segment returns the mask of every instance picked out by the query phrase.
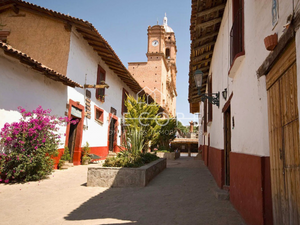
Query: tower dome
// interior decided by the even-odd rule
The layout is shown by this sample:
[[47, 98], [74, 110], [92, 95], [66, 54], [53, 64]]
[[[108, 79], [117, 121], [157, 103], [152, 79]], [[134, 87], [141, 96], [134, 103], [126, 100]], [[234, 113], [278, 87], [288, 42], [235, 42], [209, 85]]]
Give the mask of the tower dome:
[[167, 33], [174, 32], [172, 28], [167, 25], [167, 17], [165, 12], [165, 16], [163, 20], [163, 24], [164, 28]]

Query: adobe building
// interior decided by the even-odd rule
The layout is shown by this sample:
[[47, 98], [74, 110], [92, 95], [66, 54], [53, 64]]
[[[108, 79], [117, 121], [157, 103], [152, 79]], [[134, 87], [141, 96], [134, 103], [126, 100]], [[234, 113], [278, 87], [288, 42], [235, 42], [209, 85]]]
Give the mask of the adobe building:
[[176, 55], [177, 51], [175, 35], [173, 29], [167, 25], [167, 18], [165, 14], [163, 25], [148, 26], [148, 50], [146, 54], [147, 58], [147, 62], [132, 62], [128, 63], [128, 69], [131, 74], [146, 91], [149, 94], [155, 99], [158, 104], [162, 106], [171, 117], [175, 117], [176, 113], [176, 98], [177, 94], [176, 89], [176, 75], [177, 71], [176, 66]]

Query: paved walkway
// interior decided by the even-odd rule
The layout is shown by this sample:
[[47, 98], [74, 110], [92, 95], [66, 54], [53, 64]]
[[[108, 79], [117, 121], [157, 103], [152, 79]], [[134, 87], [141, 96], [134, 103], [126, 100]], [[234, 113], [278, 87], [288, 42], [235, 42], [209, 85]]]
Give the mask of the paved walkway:
[[38, 182], [32, 182], [24, 184], [0, 185], [0, 225], [9, 224], [22, 224], [30, 225], [35, 224], [128, 224], [171, 225], [180, 224], [195, 225], [199, 224], [208, 225], [240, 225], [245, 224], [228, 200], [217, 200], [211, 190], [217, 187], [215, 182], [203, 162], [193, 158], [181, 157], [179, 160], [168, 162], [168, 168], [161, 173], [144, 188], [105, 188], [85, 187], [88, 166], [77, 166], [61, 171], [55, 171], [49, 179]]

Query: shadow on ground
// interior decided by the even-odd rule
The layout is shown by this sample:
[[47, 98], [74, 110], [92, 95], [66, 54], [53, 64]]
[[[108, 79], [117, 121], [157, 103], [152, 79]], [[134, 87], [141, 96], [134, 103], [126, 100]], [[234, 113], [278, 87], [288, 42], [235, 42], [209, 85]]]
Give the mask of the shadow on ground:
[[[215, 182], [202, 161], [195, 160], [192, 158], [181, 158], [175, 162], [170, 163], [166, 169], [150, 182], [147, 187], [141, 188], [111, 188], [90, 199], [64, 218], [69, 221], [79, 221], [109, 218], [128, 221], [133, 221], [125, 224], [201, 224], [227, 225], [244, 224], [243, 220], [228, 201], [215, 199], [211, 189], [216, 187]], [[87, 189], [92, 188], [98, 187], [87, 187]]]

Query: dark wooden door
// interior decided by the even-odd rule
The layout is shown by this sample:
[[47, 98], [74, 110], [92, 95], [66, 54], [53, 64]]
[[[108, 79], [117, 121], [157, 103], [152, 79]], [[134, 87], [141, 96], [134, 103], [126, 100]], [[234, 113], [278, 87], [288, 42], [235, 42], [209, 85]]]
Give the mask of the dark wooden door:
[[[77, 131], [77, 127], [78, 123], [74, 124], [70, 123], [70, 126], [68, 146], [71, 158], [71, 160], [69, 161], [73, 162], [74, 149], [75, 145], [76, 135]], [[76, 118], [71, 119], [73, 120]]]
[[292, 43], [287, 49], [279, 61], [275, 65], [267, 76], [268, 104], [269, 136], [270, 154], [271, 180], [273, 211], [274, 224], [295, 225], [300, 225], [300, 161], [299, 138], [299, 122], [298, 115], [297, 92], [297, 82], [296, 59], [295, 43]]
[[231, 120], [230, 105], [227, 110], [224, 113], [224, 179], [224, 184], [228, 186], [230, 186], [230, 161], [231, 143]]
[[116, 120], [112, 118], [111, 119], [110, 123], [109, 136], [109, 151], [113, 151], [114, 149], [115, 132], [115, 128]]

